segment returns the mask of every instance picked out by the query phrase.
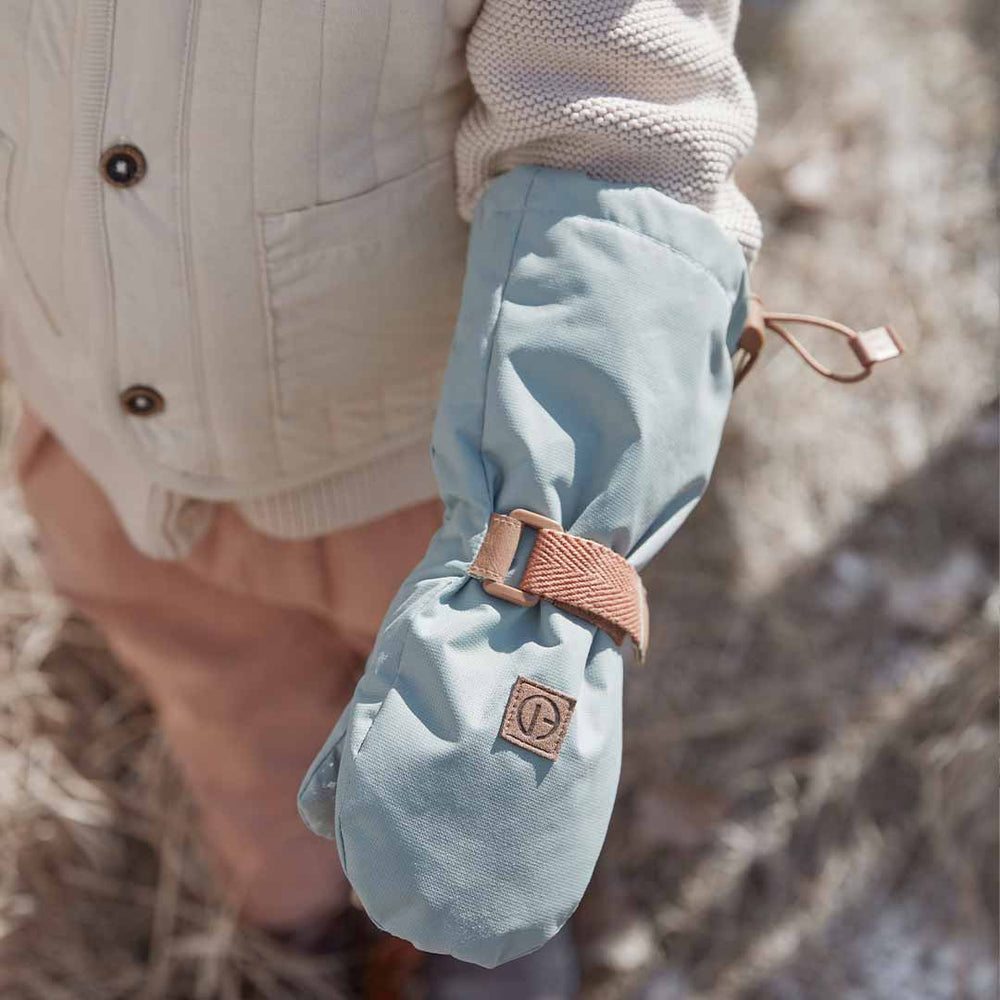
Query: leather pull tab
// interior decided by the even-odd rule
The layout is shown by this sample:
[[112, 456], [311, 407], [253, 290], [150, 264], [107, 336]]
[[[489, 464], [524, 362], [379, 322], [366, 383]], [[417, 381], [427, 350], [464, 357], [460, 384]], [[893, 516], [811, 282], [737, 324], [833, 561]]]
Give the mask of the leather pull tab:
[[851, 342], [851, 346], [863, 366], [868, 369], [879, 363], [895, 359], [903, 353], [902, 345], [892, 328], [888, 326], [882, 326], [858, 333]]
[[[766, 331], [770, 330], [782, 338], [802, 359], [812, 369], [825, 378], [842, 383], [852, 383], [861, 381], [869, 376], [876, 365], [897, 358], [905, 352], [902, 343], [891, 327], [887, 325], [860, 332], [832, 320], [806, 314], [769, 312], [758, 296], [751, 296], [747, 319], [738, 346], [743, 353], [742, 359], [738, 361], [734, 379], [734, 388], [740, 384], [757, 361], [766, 342]], [[810, 326], [830, 331], [844, 338], [861, 365], [860, 371], [844, 373], [835, 371], [819, 362], [787, 328], [789, 324]]]

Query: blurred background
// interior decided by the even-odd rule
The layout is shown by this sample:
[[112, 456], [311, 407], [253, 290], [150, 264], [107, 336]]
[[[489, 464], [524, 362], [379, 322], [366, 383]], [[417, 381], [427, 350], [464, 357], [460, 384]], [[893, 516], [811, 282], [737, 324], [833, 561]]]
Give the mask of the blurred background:
[[[608, 843], [575, 925], [585, 964], [585, 1000], [993, 1000], [997, 995], [998, 410], [997, 5], [991, 0], [898, 0], [892, 4], [746, 0], [739, 45], [760, 102], [759, 141], [741, 171], [742, 184], [765, 220], [765, 244], [753, 281], [771, 309], [812, 311], [861, 328], [892, 322], [908, 354], [856, 387], [825, 383], [774, 338], [763, 361], [738, 391], [712, 488], [687, 525], [647, 571], [654, 625], [652, 663], [628, 676], [624, 776]], [[33, 549], [32, 530], [6, 477], [0, 499], [0, 993], [3, 1000], [215, 1000], [338, 997], [337, 963], [303, 956], [236, 924], [213, 893], [185, 795], [156, 734], [149, 710], [90, 629], [48, 592]], [[2, 431], [8, 437], [16, 400], [4, 388]]]

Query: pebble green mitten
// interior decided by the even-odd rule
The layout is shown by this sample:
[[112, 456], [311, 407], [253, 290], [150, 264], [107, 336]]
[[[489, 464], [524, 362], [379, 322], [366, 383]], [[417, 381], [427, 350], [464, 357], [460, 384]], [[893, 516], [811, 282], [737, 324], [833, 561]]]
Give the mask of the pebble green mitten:
[[[557, 932], [574, 911], [592, 875], [614, 803], [620, 768], [622, 670], [631, 648], [592, 622], [545, 599], [528, 608], [491, 596], [470, 572], [493, 513], [525, 508], [557, 521], [567, 532], [605, 545], [640, 570], [677, 529], [706, 489], [733, 391], [731, 360], [747, 311], [746, 268], [741, 249], [706, 214], [650, 188], [597, 181], [579, 172], [521, 165], [493, 181], [478, 203], [472, 229], [462, 305], [434, 430], [433, 461], [446, 512], [443, 525], [391, 604], [355, 694], [302, 783], [299, 812], [312, 831], [335, 840], [345, 872], [373, 922], [419, 947], [490, 967], [534, 950]], [[500, 734], [517, 680], [527, 738], [518, 743]], [[520, 582], [536, 537], [524, 529], [506, 582]], [[539, 753], [530, 740], [560, 726]]]

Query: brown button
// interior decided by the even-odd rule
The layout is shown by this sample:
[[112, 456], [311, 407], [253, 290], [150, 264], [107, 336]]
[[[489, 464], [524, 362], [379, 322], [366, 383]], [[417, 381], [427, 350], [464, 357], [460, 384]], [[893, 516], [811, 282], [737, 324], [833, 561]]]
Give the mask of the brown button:
[[120, 396], [121, 405], [129, 415], [145, 417], [157, 414], [165, 409], [165, 400], [158, 391], [151, 387], [143, 385], [133, 385], [122, 392]]
[[113, 186], [125, 188], [137, 184], [146, 173], [146, 160], [143, 153], [137, 147], [127, 144], [119, 144], [110, 147], [103, 153], [100, 163], [101, 172], [105, 180]]

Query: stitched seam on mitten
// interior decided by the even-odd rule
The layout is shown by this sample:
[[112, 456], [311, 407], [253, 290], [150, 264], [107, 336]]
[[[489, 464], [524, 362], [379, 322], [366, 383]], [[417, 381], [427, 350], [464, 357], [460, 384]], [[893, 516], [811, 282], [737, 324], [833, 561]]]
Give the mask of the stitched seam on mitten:
[[519, 219], [512, 243], [510, 256], [500, 295], [500, 302], [494, 322], [489, 333], [489, 351], [483, 381], [481, 416], [478, 440], [478, 452], [483, 475], [484, 495], [488, 499], [490, 511], [494, 510], [494, 501], [483, 450], [488, 401], [496, 352], [495, 348], [498, 332], [506, 303], [507, 291], [513, 273], [529, 198], [540, 168], [536, 167], [524, 193]]
[[575, 222], [612, 226], [633, 236], [653, 244], [671, 253], [684, 260], [694, 268], [711, 279], [723, 294], [734, 303], [739, 296], [739, 285], [730, 290], [712, 269], [685, 251], [661, 238], [629, 226], [615, 219], [581, 213], [570, 215], [560, 210], [541, 206], [530, 206], [520, 212], [516, 209], [495, 209], [491, 214], [530, 214], [554, 216], [562, 220], [571, 220]]

